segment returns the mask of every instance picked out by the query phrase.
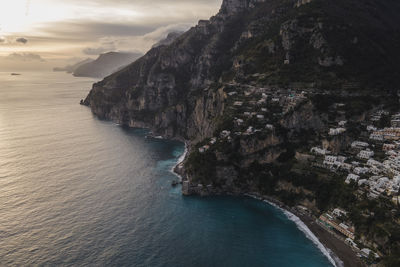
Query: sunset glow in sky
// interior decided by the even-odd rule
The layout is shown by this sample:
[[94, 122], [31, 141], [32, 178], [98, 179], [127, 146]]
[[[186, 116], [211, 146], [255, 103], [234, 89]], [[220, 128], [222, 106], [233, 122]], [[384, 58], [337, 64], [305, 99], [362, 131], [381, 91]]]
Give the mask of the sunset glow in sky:
[[135, 51], [146, 52], [152, 45], [171, 31], [178, 30], [185, 30], [192, 26], [200, 19], [206, 19], [215, 14], [218, 10], [222, 0], [155, 0], [151, 1], [145, 0], [16, 0], [10, 1], [0, 0], [0, 72], [8, 68], [17, 69], [21, 65], [29, 69], [31, 65], [47, 68], [52, 67], [56, 64], [68, 63], [89, 57], [95, 57], [100, 53], [111, 51]]

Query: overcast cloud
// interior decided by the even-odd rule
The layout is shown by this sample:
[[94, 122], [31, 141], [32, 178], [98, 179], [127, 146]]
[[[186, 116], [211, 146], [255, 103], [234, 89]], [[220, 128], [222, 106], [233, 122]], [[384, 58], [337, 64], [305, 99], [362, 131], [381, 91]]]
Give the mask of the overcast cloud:
[[24, 44], [25, 44], [29, 41], [25, 38], [21, 37], [19, 38], [18, 39], [17, 37], [16, 42]]
[[8, 60], [19, 61], [36, 61], [43, 62], [45, 61], [40, 55], [31, 53], [13, 53], [4, 58]]
[[67, 61], [70, 57], [84, 58], [88, 56], [95, 57], [101, 53], [112, 51], [147, 52], [153, 44], [165, 37], [170, 31], [184, 31], [196, 24], [199, 19], [207, 19], [218, 12], [222, 0], [86, 0], [36, 0], [30, 2], [28, 13], [24, 4], [19, 6], [15, 1], [0, 1], [0, 56], [7, 57], [11, 54], [14, 59], [21, 56], [18, 60], [34, 60], [33, 55], [37, 55], [43, 60], [50, 62], [54, 60], [62, 60]]

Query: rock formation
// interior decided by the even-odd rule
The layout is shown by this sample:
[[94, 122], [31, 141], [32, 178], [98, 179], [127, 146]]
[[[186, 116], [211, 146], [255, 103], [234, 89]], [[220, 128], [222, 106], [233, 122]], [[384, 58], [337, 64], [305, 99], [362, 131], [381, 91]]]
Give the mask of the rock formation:
[[[318, 210], [315, 199], [322, 198], [314, 188], [328, 188], [328, 178], [321, 179], [292, 162], [310, 146], [323, 141], [325, 146], [339, 150], [354, 138], [347, 131], [342, 138], [326, 139], [328, 124], [332, 122], [329, 110], [336, 99], [347, 100], [358, 105], [362, 112], [367, 112], [371, 105], [363, 99], [397, 100], [400, 72], [400, 2], [393, 0], [337, 0], [333, 1], [317, 0], [224, 0], [219, 13], [208, 20], [201, 21], [170, 44], [154, 47], [145, 55], [126, 67], [95, 84], [83, 103], [91, 108], [92, 112], [102, 119], [112, 120], [124, 125], [150, 128], [155, 134], [186, 141], [191, 151], [184, 164], [184, 193], [209, 194], [254, 192], [277, 195], [289, 203], [314, 203], [312, 209]], [[350, 107], [345, 115], [348, 120], [359, 121], [360, 116]], [[299, 185], [302, 179], [314, 182], [305, 184], [314, 190]]]

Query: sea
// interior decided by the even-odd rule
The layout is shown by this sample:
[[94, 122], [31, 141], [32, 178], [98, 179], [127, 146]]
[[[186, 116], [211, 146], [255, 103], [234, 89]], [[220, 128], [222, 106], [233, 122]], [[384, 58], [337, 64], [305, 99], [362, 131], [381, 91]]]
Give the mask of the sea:
[[327, 251], [300, 222], [273, 205], [247, 197], [182, 197], [180, 186], [172, 187], [170, 183], [178, 178], [171, 170], [185, 151], [184, 144], [176, 141], [146, 138], [148, 131], [143, 129], [128, 129], [107, 121], [102, 121], [93, 116], [89, 108], [79, 105], [79, 101], [86, 96], [95, 80], [88, 78], [76, 78], [66, 73], [44, 72], [28, 72], [18, 75], [2, 72], [0, 76], [0, 266], [229, 266], [265, 266], [294, 267], [333, 266], [333, 262]]

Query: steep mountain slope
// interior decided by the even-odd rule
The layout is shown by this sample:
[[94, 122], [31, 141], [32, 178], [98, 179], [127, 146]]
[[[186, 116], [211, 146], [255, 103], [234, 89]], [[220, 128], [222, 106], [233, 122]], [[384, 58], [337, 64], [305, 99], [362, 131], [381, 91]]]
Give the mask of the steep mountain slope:
[[96, 60], [82, 64], [74, 70], [73, 75], [77, 77], [87, 77], [102, 78], [111, 74], [123, 67], [133, 62], [141, 56], [141, 54], [133, 53], [109, 52], [100, 55]]
[[72, 65], [68, 65], [64, 67], [57, 67], [53, 68], [53, 71], [58, 72], [63, 72], [72, 73], [78, 68], [83, 65], [91, 62], [95, 60], [88, 58], [87, 59], [80, 61]]
[[[321, 145], [338, 154], [359, 137], [360, 131], [355, 125], [362, 123], [377, 108], [398, 109], [398, 96], [400, 69], [400, 2], [393, 0], [224, 0], [220, 12], [209, 20], [200, 22], [169, 45], [156, 47], [135, 62], [95, 84], [84, 102], [98, 118], [111, 120], [133, 127], [148, 127], [156, 134], [187, 141], [190, 153], [184, 164], [183, 172], [185, 176], [184, 191], [189, 194], [257, 193], [273, 196], [290, 205], [302, 204], [317, 214], [337, 206], [346, 208], [355, 203], [356, 197], [340, 176], [322, 171], [311, 171], [306, 153], [311, 147]], [[400, 237], [397, 233], [399, 227], [389, 207], [388, 212], [369, 228], [359, 227], [361, 239], [389, 256], [400, 250]], [[345, 134], [335, 137], [328, 135], [329, 127], [336, 127], [339, 121], [347, 121], [349, 127]], [[354, 211], [354, 220], [362, 217], [359, 211]], [[391, 226], [381, 230], [384, 223]]]
[[[384, 1], [371, 0], [329, 1], [315, 0], [300, 6], [297, 1], [280, 0], [256, 1], [235, 0], [237, 1], [225, 1], [218, 15], [207, 21], [202, 21], [179, 38], [171, 46], [154, 48], [133, 64], [96, 84], [86, 101], [100, 117], [116, 120], [131, 125], [145, 123], [171, 136], [177, 135], [193, 139], [199, 130], [203, 138], [213, 131], [205, 133], [202, 125], [190, 125], [194, 119], [188, 119], [196, 109], [196, 99], [198, 95], [218, 97], [218, 91], [208, 90], [213, 83], [235, 81], [239, 83], [257, 82], [266, 86], [298, 86], [340, 90], [344, 88], [352, 90], [381, 89], [395, 89], [399, 75], [400, 49], [399, 16], [394, 12], [400, 10], [399, 3], [392, 0]], [[146, 117], [141, 116], [142, 111], [146, 112]], [[194, 132], [190, 131], [193, 126], [197, 128]]]

